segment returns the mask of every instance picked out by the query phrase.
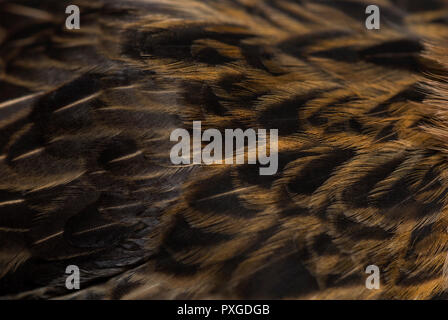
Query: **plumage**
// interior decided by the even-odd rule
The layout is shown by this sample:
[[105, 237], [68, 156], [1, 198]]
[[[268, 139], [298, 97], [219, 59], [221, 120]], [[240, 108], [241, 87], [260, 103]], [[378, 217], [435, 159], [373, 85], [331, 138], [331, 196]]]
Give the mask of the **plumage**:
[[[447, 1], [377, 0], [381, 13], [381, 30], [366, 30], [364, 23], [368, 1], [356, 0], [103, 0], [75, 1], [19, 0], [0, 2], [0, 298], [174, 299], [211, 298], [328, 299], [437, 299], [446, 297], [448, 238], [448, 5]], [[260, 176], [255, 165], [173, 165], [170, 160], [170, 134], [176, 127], [191, 130], [193, 121], [201, 121], [203, 129], [259, 128], [279, 130], [279, 170], [274, 176]], [[81, 291], [72, 292], [65, 288], [65, 267], [74, 264], [81, 268]], [[81, 29], [65, 29], [65, 6], [75, 4], [81, 8]], [[365, 287], [367, 265], [377, 265], [381, 271], [381, 289], [372, 291]]]

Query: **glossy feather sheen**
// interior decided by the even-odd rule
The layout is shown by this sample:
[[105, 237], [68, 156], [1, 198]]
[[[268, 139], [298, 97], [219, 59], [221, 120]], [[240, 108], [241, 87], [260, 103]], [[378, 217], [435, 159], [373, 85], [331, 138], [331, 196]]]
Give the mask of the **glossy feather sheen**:
[[[216, 0], [36, 1], [1, 2], [0, 8], [0, 296], [8, 298], [80, 298], [103, 299], [177, 298], [424, 299], [445, 297], [448, 242], [448, 59], [448, 2], [442, 1], [380, 0], [382, 30], [367, 31], [364, 26], [366, 1]], [[275, 176], [259, 176], [256, 165], [175, 166], [170, 163], [170, 132], [176, 128], [192, 129], [192, 121], [201, 121], [203, 129], [252, 128], [279, 129], [279, 170]], [[65, 267], [71, 264], [80, 266], [82, 290], [73, 294], [65, 288]], [[65, 30], [65, 6], [76, 3], [81, 9], [81, 30]], [[374, 263], [381, 269], [381, 290], [365, 289], [365, 267]]]

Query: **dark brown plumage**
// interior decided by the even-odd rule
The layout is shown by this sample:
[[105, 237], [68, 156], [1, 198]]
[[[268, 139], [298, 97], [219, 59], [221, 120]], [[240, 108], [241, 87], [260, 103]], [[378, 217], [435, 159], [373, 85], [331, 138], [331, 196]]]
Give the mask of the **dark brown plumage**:
[[[24, 1], [0, 2], [0, 296], [7, 298], [90, 298], [94, 299], [185, 298], [425, 299], [446, 297], [448, 170], [448, 45], [448, 5], [446, 1], [377, 0], [381, 10], [381, 31], [367, 31], [364, 26], [366, 1], [261, 0], [183, 0], [69, 1], [81, 7], [81, 30], [64, 30], [66, 1]], [[279, 129], [279, 169], [276, 175], [262, 177], [254, 165], [175, 166], [170, 163], [170, 132], [176, 128], [191, 128], [193, 119], [202, 121], [203, 129], [250, 128]], [[65, 266], [76, 263], [81, 269], [81, 290], [74, 293], [65, 289]], [[381, 290], [365, 289], [366, 265], [377, 264], [381, 271]]]

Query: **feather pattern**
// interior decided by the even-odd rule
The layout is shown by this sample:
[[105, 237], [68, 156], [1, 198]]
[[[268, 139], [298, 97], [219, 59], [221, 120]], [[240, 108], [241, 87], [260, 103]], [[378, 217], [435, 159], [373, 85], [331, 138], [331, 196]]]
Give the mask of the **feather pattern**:
[[[447, 1], [380, 0], [382, 30], [368, 31], [364, 27], [366, 0], [209, 0], [99, 0], [79, 1], [20, 0], [0, 4], [0, 296], [8, 298], [80, 298], [99, 299], [184, 298], [426, 299], [446, 297], [446, 271], [448, 247], [448, 112]], [[274, 176], [260, 176], [255, 165], [174, 166], [170, 161], [170, 133], [176, 128], [192, 129], [192, 121], [201, 121], [203, 129], [252, 128], [279, 129], [279, 170]], [[82, 290], [72, 294], [65, 287], [65, 266], [72, 264], [80, 266]], [[65, 6], [76, 3], [81, 9], [81, 30], [65, 30]], [[378, 265], [382, 274], [380, 291], [365, 289], [365, 268], [370, 264]]]

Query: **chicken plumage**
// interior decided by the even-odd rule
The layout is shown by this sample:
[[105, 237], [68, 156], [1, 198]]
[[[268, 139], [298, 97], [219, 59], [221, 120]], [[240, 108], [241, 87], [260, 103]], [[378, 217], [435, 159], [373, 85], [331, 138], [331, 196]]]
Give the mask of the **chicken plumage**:
[[[446, 298], [448, 235], [448, 1], [376, 0], [381, 10], [381, 30], [365, 29], [367, 1], [345, 0], [93, 0], [83, 1], [20, 0], [0, 2], [0, 296], [7, 298], [169, 299], [212, 298], [335, 299], [414, 299]], [[173, 165], [170, 161], [170, 133], [176, 128], [192, 129], [192, 121], [201, 121], [203, 129], [252, 128], [279, 129], [279, 170], [274, 176], [260, 176], [255, 165]], [[65, 267], [76, 264], [81, 269], [81, 290], [74, 292], [65, 289]], [[81, 10], [81, 29], [65, 29], [65, 7], [75, 3]], [[376, 264], [382, 273], [379, 291], [365, 288], [365, 267]]]

